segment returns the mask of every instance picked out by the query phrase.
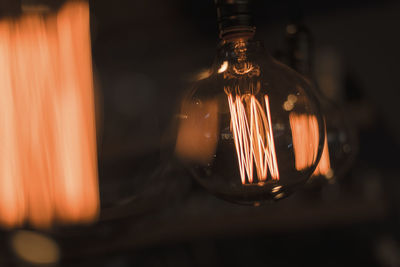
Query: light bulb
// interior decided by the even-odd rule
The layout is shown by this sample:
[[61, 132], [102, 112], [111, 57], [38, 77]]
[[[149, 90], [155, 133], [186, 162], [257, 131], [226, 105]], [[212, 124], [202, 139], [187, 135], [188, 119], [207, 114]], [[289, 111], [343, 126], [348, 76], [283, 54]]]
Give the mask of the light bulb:
[[55, 12], [43, 14], [41, 10], [33, 9], [14, 19], [2, 18], [0, 22], [0, 152], [0, 227], [10, 228], [23, 226], [27, 222], [32, 227], [42, 229], [50, 228], [57, 223], [66, 224], [87, 223], [95, 221], [98, 217], [100, 207], [97, 168], [96, 137], [94, 105], [94, 90], [92, 82], [92, 70], [89, 19], [89, 5], [85, 2], [68, 2]]
[[320, 158], [324, 139], [324, 127], [318, 104], [307, 81], [300, 75], [286, 66], [274, 60], [264, 48], [262, 42], [253, 40], [254, 28], [249, 26], [249, 15], [243, 15], [247, 5], [239, 5], [222, 3], [223, 7], [228, 5], [227, 10], [241, 10], [232, 15], [226, 12], [220, 12], [220, 34], [222, 38], [215, 61], [210, 70], [210, 76], [197, 82], [182, 103], [176, 146], [176, 155], [183, 160], [197, 181], [208, 190], [219, 197], [238, 203], [258, 205], [262, 200], [280, 199], [288, 195], [305, 182], [311, 176]]
[[[357, 151], [357, 139], [356, 132], [349, 121], [343, 109], [336, 105], [323, 94], [317, 87], [313, 87], [316, 95], [321, 105], [321, 109], [324, 117], [326, 130], [326, 137], [322, 154], [321, 159], [317, 167], [310, 180], [310, 184], [318, 184], [327, 180], [334, 181], [334, 178], [343, 177], [347, 172], [354, 162]], [[314, 81], [313, 69], [314, 45], [312, 36], [308, 28], [298, 19], [296, 19], [286, 27], [286, 35], [287, 51], [286, 58], [288, 65], [312, 81]]]

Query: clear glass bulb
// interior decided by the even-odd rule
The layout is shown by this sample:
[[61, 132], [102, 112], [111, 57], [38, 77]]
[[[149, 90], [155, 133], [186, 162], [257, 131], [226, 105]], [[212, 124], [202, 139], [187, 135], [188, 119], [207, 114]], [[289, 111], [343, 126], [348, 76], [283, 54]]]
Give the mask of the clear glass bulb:
[[[333, 182], [335, 178], [344, 177], [354, 162], [357, 151], [358, 143], [356, 131], [346, 116], [345, 111], [334, 103], [323, 94], [323, 92], [314, 86], [315, 94], [321, 105], [321, 109], [324, 117], [326, 129], [326, 137], [323, 152], [318, 166], [309, 182], [309, 187], [320, 189], [319, 185], [326, 182], [328, 180]], [[287, 48], [286, 61], [290, 67], [302, 74], [313, 83], [315, 80], [313, 73], [314, 43], [314, 39], [307, 27], [298, 18], [286, 26], [286, 42]], [[334, 76], [327, 80], [334, 80]]]
[[223, 41], [219, 47], [216, 59], [210, 71], [209, 76], [197, 81], [182, 103], [175, 152], [178, 157], [186, 164], [197, 181], [208, 190], [219, 197], [238, 203], [258, 205], [262, 200], [280, 199], [290, 194], [300, 185], [306, 182], [313, 172], [320, 158], [324, 140], [324, 127], [318, 104], [310, 89], [310, 84], [300, 75], [286, 66], [274, 60], [264, 48], [262, 42], [241, 38]]

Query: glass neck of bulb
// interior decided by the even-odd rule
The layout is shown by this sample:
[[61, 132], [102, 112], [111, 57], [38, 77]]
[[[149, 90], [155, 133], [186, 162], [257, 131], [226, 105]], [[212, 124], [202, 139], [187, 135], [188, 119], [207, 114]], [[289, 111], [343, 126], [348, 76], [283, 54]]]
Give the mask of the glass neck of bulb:
[[253, 38], [255, 34], [255, 27], [249, 26], [234, 26], [236, 27], [232, 27], [221, 29], [219, 35], [222, 41], [225, 42], [233, 42], [243, 40], [249, 40]]
[[217, 11], [217, 17], [219, 32], [219, 37], [224, 40], [228, 40], [242, 38], [250, 38], [254, 35], [255, 29], [253, 21], [252, 10], [252, 0], [215, 0], [216, 7]]
[[268, 57], [268, 54], [264, 46], [262, 41], [254, 40], [250, 38], [236, 38], [238, 39], [222, 40], [218, 48], [217, 57], [217, 62], [226, 61], [233, 63], [238, 62], [250, 61], [257, 62], [262, 58]]
[[255, 41], [251, 39], [248, 40], [244, 39], [238, 39], [236, 40], [232, 40], [228, 42], [224, 41], [220, 45], [215, 63], [214, 65], [213, 72], [217, 74], [218, 79], [221, 78], [225, 81], [224, 89], [227, 94], [234, 92], [242, 94], [240, 95], [249, 94], [256, 94], [260, 89], [260, 83], [259, 79], [262, 72], [262, 67], [268, 59], [268, 55], [261, 41]]

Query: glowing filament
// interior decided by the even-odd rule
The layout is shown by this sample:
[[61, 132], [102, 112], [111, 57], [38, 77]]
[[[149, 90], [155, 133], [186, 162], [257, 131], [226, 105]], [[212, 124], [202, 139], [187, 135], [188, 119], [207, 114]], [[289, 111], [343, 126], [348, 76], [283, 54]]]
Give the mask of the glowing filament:
[[45, 16], [33, 13], [14, 20], [6, 19], [0, 21], [0, 221], [4, 226], [11, 227], [22, 224], [26, 221], [39, 228], [51, 226], [54, 221], [73, 222], [87, 222], [95, 219], [99, 209], [94, 111], [94, 99], [92, 78], [88, 4], [84, 2], [72, 2], [66, 4], [57, 14]]
[[253, 183], [253, 174], [255, 165], [257, 175], [259, 182], [267, 180], [268, 168], [270, 171], [272, 179], [279, 180], [279, 173], [277, 163], [275, 147], [272, 129], [269, 102], [268, 96], [264, 95], [265, 107], [265, 111], [260, 103], [254, 95], [236, 96], [234, 101], [232, 94], [228, 94], [228, 100], [231, 117], [231, 124], [237, 155], [242, 184], [246, 184], [246, 174], [249, 183]]

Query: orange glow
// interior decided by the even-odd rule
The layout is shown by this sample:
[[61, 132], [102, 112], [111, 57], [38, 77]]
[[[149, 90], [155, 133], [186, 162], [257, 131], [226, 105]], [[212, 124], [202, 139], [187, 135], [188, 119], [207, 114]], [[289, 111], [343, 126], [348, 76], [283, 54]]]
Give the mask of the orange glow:
[[87, 2], [72, 2], [67, 4], [56, 14], [44, 16], [40, 14], [30, 13], [16, 20], [6, 19], [0, 21], [0, 181], [0, 223], [7, 227], [20, 225], [27, 221], [35, 227], [41, 228], [50, 227], [54, 221], [73, 222], [90, 222], [98, 216], [99, 208], [95, 130], [94, 97], [92, 78], [90, 37], [89, 30], [89, 11]]
[[218, 118], [218, 109], [216, 100], [196, 104], [188, 103], [184, 103], [182, 110], [184, 118], [182, 118], [178, 133], [175, 151], [179, 157], [205, 165], [210, 162], [217, 146]]
[[291, 112], [289, 116], [291, 129], [292, 131], [293, 146], [295, 157], [295, 166], [297, 170], [303, 170], [313, 165], [316, 159], [318, 148], [319, 139], [318, 124], [316, 117], [312, 115], [298, 114]]
[[324, 146], [321, 158], [316, 169], [313, 174], [313, 176], [323, 175], [327, 177], [325, 178], [332, 178], [332, 170], [330, 164], [330, 160], [329, 153], [327, 136], [326, 131], [326, 127], [325, 129], [325, 134], [326, 138], [325, 139]]
[[270, 113], [269, 100], [267, 95], [264, 96], [265, 106], [265, 111], [260, 103], [254, 95], [247, 95], [241, 96], [237, 95], [234, 100], [232, 94], [228, 94], [228, 100], [231, 117], [231, 125], [238, 157], [238, 161], [242, 184], [246, 184], [246, 174], [249, 183], [253, 183], [253, 170], [255, 165], [259, 183], [267, 179], [268, 169], [269, 168], [272, 179], [279, 180], [279, 173], [277, 163], [274, 140], [273, 136]]

